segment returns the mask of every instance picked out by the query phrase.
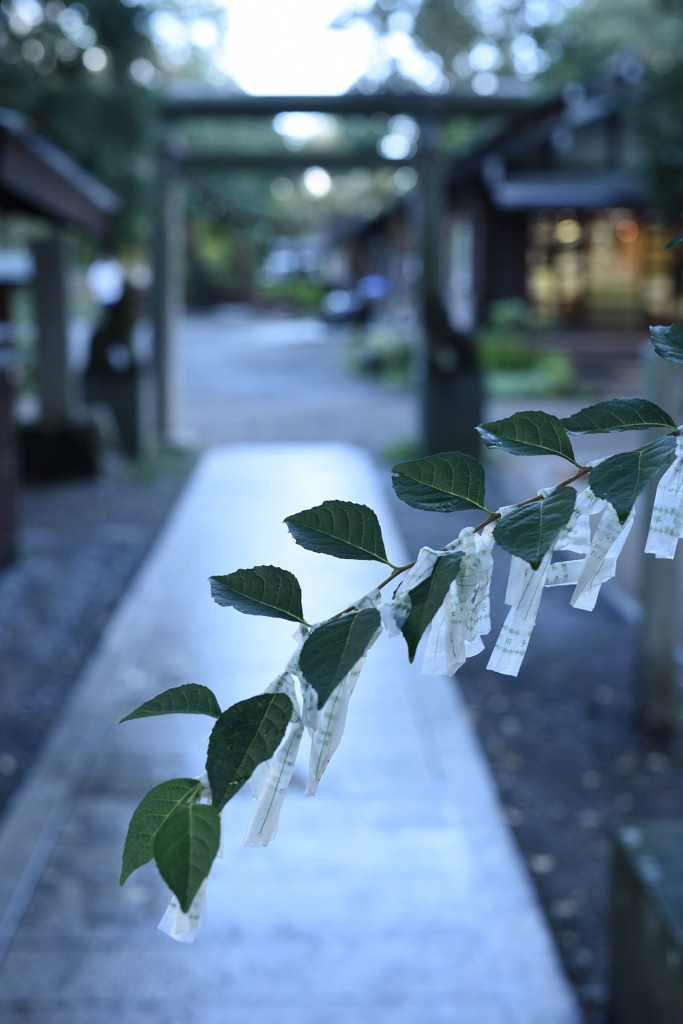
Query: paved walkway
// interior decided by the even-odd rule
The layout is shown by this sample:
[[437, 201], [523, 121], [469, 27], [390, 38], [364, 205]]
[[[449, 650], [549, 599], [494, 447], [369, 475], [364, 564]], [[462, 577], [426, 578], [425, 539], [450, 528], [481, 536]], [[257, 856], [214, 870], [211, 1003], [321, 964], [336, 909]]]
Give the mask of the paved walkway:
[[299, 767], [284, 807], [277, 839], [266, 851], [239, 846], [250, 814], [250, 795], [243, 791], [228, 805], [223, 861], [216, 863], [209, 882], [209, 922], [192, 946], [177, 944], [155, 929], [168, 901], [165, 887], [150, 864], [118, 888], [121, 846], [130, 814], [147, 789], [165, 778], [201, 772], [207, 721], [179, 716], [115, 725], [129, 709], [168, 686], [194, 680], [213, 687], [223, 706], [261, 690], [281, 668], [291, 652], [291, 625], [218, 608], [209, 598], [207, 576], [267, 561], [293, 570], [302, 582], [305, 612], [316, 621], [372, 588], [382, 567], [315, 556], [296, 547], [281, 524], [283, 516], [334, 496], [370, 503], [381, 519], [390, 558], [404, 555], [371, 461], [357, 449], [328, 445], [238, 445], [206, 454], [166, 530], [110, 625], [29, 780], [6, 816], [0, 834], [0, 1020], [33, 1024], [239, 1024], [577, 1024], [578, 1015], [528, 879], [502, 818], [491, 780], [456, 689], [447, 679], [422, 677], [408, 664], [401, 640], [380, 640], [371, 652], [353, 697], [345, 736], [313, 800], [303, 799], [304, 765]]

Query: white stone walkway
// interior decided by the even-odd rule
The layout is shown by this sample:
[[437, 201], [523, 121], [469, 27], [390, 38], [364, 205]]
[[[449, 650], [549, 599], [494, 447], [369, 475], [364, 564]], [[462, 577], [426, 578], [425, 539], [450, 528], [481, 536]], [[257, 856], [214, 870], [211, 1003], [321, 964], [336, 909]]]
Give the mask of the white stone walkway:
[[281, 522], [284, 516], [333, 497], [365, 502], [379, 513], [389, 557], [398, 563], [405, 555], [369, 458], [355, 449], [329, 445], [247, 445], [213, 450], [204, 456], [173, 518], [114, 618], [28, 782], [7, 814], [0, 837], [0, 1017], [4, 1024], [355, 1024], [577, 1024], [579, 1016], [527, 876], [503, 820], [492, 782], [452, 680], [422, 676], [408, 664], [403, 640], [381, 638], [370, 653], [351, 702], [346, 734], [313, 799], [303, 798], [306, 740], [274, 843], [264, 851], [239, 845], [252, 809], [248, 786], [229, 805], [223, 860], [215, 865], [208, 884], [209, 922], [192, 946], [177, 944], [155, 929], [168, 898], [152, 864], [118, 887], [121, 847], [130, 814], [149, 787], [167, 778], [202, 772], [209, 720], [180, 716], [116, 724], [133, 707], [169, 686], [196, 680], [215, 689], [222, 707], [260, 691], [281, 670], [292, 648], [291, 624], [219, 608], [210, 598], [207, 576], [267, 562], [285, 567], [299, 576], [308, 621], [318, 621], [359, 597], [382, 579], [382, 565], [325, 558], [296, 547]]

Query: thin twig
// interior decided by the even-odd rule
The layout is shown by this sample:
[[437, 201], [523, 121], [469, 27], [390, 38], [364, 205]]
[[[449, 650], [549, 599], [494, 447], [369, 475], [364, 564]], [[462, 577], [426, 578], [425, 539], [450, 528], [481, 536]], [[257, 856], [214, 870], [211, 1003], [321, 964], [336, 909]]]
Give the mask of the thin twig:
[[[376, 589], [380, 590], [390, 583], [394, 579], [399, 575], [411, 568], [415, 565], [415, 561], [413, 561], [401, 567], [395, 567], [390, 575], [382, 582], [378, 585]], [[352, 611], [357, 610], [357, 605], [352, 605], [331, 617], [330, 621], [335, 620], [344, 615]]]
[[[554, 489], [568, 486], [589, 474], [594, 467], [588, 466], [581, 466], [574, 474], [555, 485]], [[387, 579], [380, 583], [376, 589], [381, 590], [397, 577], [414, 566], [417, 560], [413, 560], [404, 566], [395, 568]], [[493, 512], [483, 521], [473, 528], [473, 532], [479, 532], [492, 523], [501, 518], [501, 512]], [[516, 504], [517, 509], [529, 504], [543, 500], [544, 495], [538, 494]], [[329, 621], [335, 620], [348, 613], [358, 610], [358, 605], [351, 605], [332, 617]], [[650, 442], [631, 451], [640, 452], [649, 446]], [[680, 432], [678, 429], [665, 436], [679, 436]], [[446, 551], [449, 547], [443, 547], [440, 551]]]

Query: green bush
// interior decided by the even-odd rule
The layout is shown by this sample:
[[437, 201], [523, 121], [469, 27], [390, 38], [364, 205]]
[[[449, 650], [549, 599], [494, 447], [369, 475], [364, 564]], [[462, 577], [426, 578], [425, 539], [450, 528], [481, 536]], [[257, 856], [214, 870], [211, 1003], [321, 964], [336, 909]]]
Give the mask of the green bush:
[[399, 387], [408, 385], [413, 379], [414, 356], [415, 352], [413, 344], [389, 323], [377, 323], [364, 328], [353, 331], [344, 350], [344, 360], [347, 368], [356, 373], [376, 377], [388, 384]]
[[254, 296], [257, 301], [267, 303], [280, 304], [284, 303], [295, 308], [299, 312], [314, 314], [319, 312], [326, 290], [322, 284], [307, 277], [297, 276], [270, 283], [260, 283], [255, 287]]
[[481, 366], [484, 371], [487, 391], [497, 396], [518, 395], [561, 394], [570, 392], [576, 388], [572, 359], [566, 353], [545, 351], [538, 346], [538, 333], [540, 325], [535, 318], [533, 312], [523, 300], [511, 299], [498, 301], [493, 305], [488, 322], [477, 331], [476, 341]]

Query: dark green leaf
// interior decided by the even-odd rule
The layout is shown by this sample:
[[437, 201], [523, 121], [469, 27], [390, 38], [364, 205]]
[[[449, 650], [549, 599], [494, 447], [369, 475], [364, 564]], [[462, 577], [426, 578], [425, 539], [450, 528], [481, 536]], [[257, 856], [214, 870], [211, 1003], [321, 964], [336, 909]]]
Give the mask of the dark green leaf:
[[485, 505], [485, 480], [484, 469], [476, 459], [460, 452], [448, 452], [396, 465], [392, 471], [392, 483], [398, 498], [413, 507], [429, 511], [450, 512], [476, 508], [489, 512]]
[[381, 623], [380, 613], [373, 608], [351, 613], [322, 624], [310, 634], [304, 643], [300, 653], [299, 662], [304, 678], [315, 690], [318, 696], [318, 707], [322, 708], [333, 691], [363, 655]]
[[158, 868], [164, 880], [177, 898], [182, 910], [187, 913], [203, 881], [207, 877], [220, 845], [220, 815], [215, 805], [193, 804], [178, 810], [167, 819], [157, 833], [154, 845], [154, 857]]
[[451, 584], [458, 574], [463, 551], [449, 553], [438, 559], [432, 575], [410, 591], [411, 609], [402, 627], [402, 632], [408, 645], [410, 662], [413, 661], [419, 641], [445, 599]]
[[639, 494], [646, 489], [673, 460], [677, 438], [670, 436], [666, 436], [656, 440], [640, 451], [620, 454], [606, 459], [593, 468], [590, 475], [590, 486], [594, 493], [610, 502], [614, 507], [619, 519], [622, 523], [626, 520]]
[[571, 416], [561, 419], [568, 433], [579, 434], [603, 433], [660, 427], [674, 428], [676, 424], [666, 412], [650, 401], [640, 398], [620, 398], [598, 403], [583, 409]]
[[560, 419], [553, 415], [542, 411], [516, 412], [508, 418], [482, 424], [477, 429], [488, 448], [500, 448], [512, 454], [528, 456], [535, 455], [557, 455], [576, 464], [570, 439]]
[[673, 324], [669, 326], [650, 326], [650, 340], [657, 354], [663, 359], [678, 363], [683, 362], [683, 324]]
[[571, 517], [576, 502], [576, 491], [571, 487], [563, 487], [555, 490], [545, 499], [523, 505], [511, 511], [497, 522], [494, 531], [494, 537], [497, 543], [506, 550], [529, 563], [533, 569], [538, 568], [545, 554], [552, 548], [560, 533]]
[[167, 690], [151, 699], [120, 720], [123, 722], [134, 719], [179, 713], [203, 714], [216, 718], [220, 716], [221, 710], [213, 693], [209, 688], [198, 684], [186, 684]]
[[233, 607], [242, 612], [249, 614], [281, 618], [293, 621], [304, 622], [301, 599], [301, 591], [299, 583], [295, 576], [288, 571], [274, 566], [263, 565], [247, 569], [241, 569], [225, 576], [212, 576], [210, 580], [212, 597], [219, 605]]
[[213, 729], [209, 741], [206, 768], [211, 788], [214, 805], [220, 809], [227, 803], [250, 777], [257, 765], [271, 757], [281, 742], [292, 715], [293, 706], [289, 697], [283, 693], [264, 693], [236, 703], [221, 715]]
[[380, 527], [376, 514], [367, 506], [346, 501], [328, 500], [315, 507], [287, 517], [285, 523], [296, 542], [306, 549], [340, 558], [367, 560], [376, 560], [388, 564]]
[[124, 846], [120, 882], [122, 886], [132, 872], [153, 858], [156, 835], [167, 819], [180, 808], [191, 803], [199, 797], [202, 789], [201, 783], [196, 779], [185, 779], [181, 778], [167, 781], [158, 785], [148, 792], [136, 809], [131, 819]]
[[683, 242], [683, 231], [669, 241], [664, 247], [664, 251], [668, 250], [674, 246]]

